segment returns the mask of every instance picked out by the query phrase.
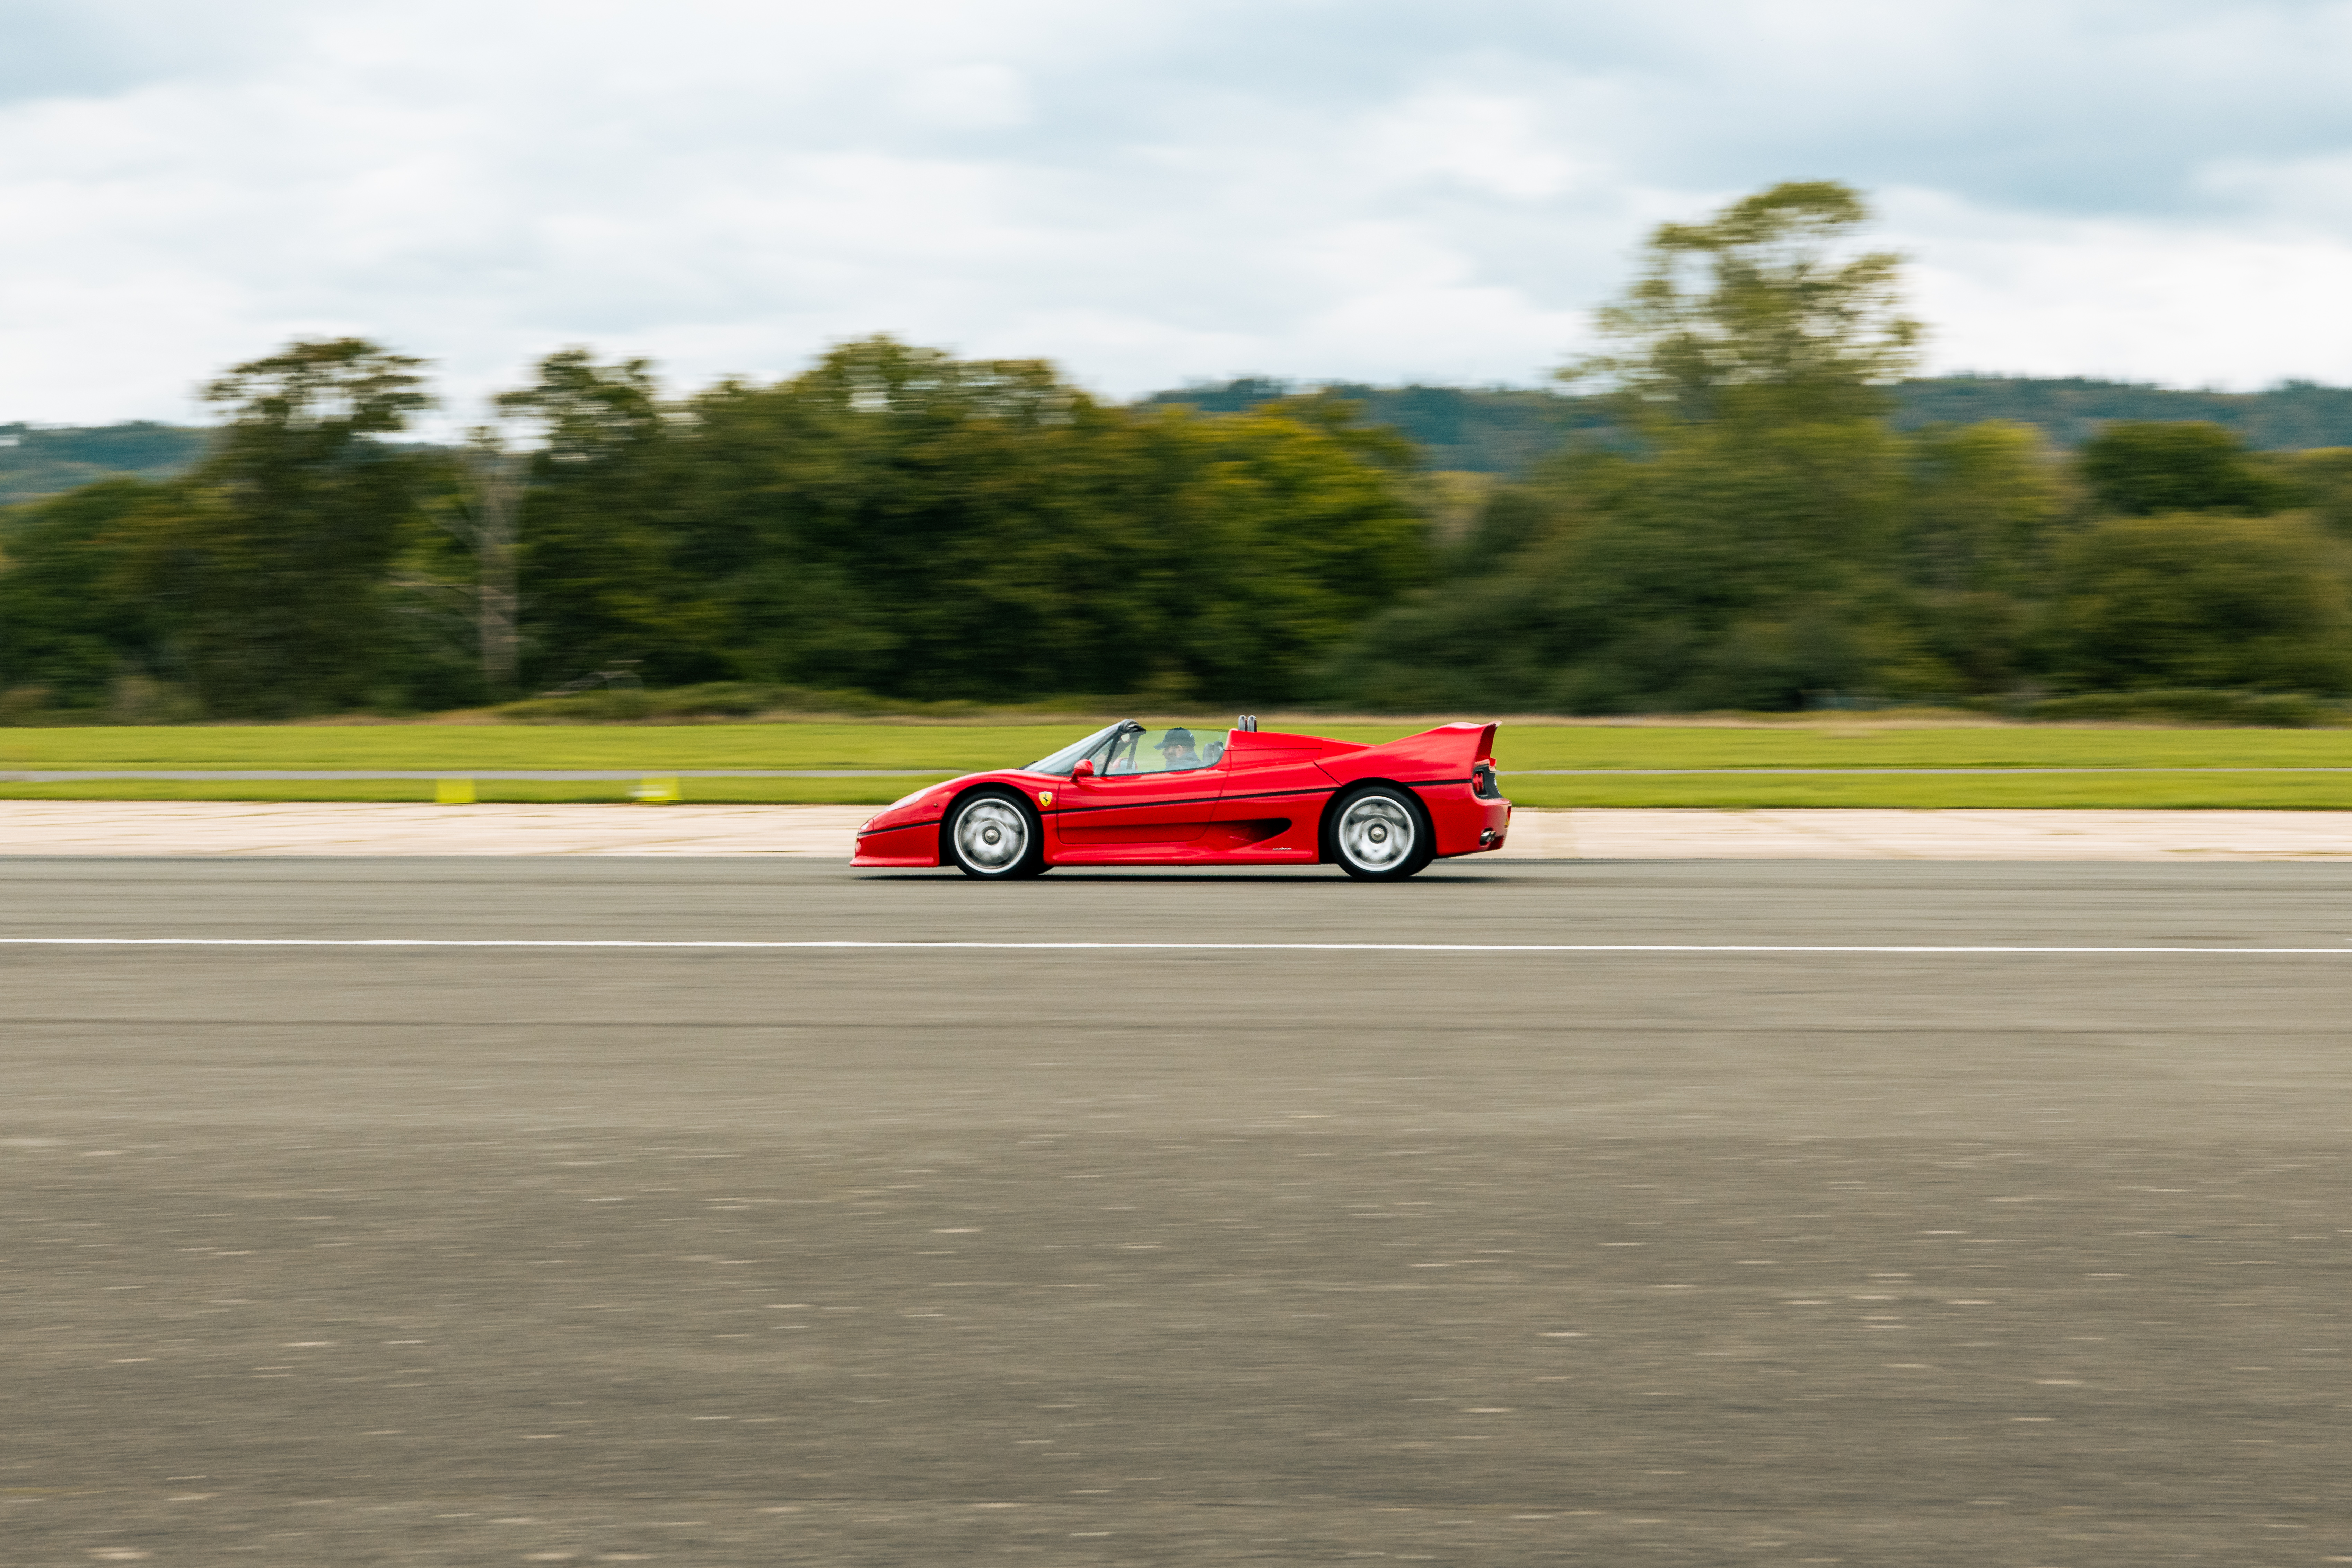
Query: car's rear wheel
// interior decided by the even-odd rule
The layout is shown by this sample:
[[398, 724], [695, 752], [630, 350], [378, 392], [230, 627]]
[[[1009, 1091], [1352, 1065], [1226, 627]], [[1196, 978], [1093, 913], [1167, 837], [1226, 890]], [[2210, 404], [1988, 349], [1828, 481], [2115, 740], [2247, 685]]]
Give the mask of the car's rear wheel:
[[1037, 818], [1024, 801], [1009, 790], [990, 788], [977, 791], [959, 801], [950, 815], [947, 837], [949, 852], [955, 865], [966, 875], [984, 879], [1007, 879], [1036, 876], [1045, 870], [1042, 831]]
[[1434, 853], [1433, 837], [1419, 802], [1397, 786], [1374, 784], [1351, 792], [1335, 802], [1330, 818], [1329, 855], [1349, 877], [1366, 879], [1403, 879], [1427, 867]]

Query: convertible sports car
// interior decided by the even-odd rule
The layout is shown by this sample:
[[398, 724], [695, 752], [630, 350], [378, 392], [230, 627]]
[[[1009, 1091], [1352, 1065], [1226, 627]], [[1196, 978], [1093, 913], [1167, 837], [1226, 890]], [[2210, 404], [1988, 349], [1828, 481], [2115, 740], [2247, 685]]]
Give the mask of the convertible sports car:
[[1491, 753], [1495, 724], [1453, 723], [1378, 746], [1262, 731], [1247, 714], [1224, 735], [1120, 721], [1024, 768], [973, 774], [919, 789], [879, 813], [860, 829], [853, 866], [881, 868], [956, 866], [970, 877], [1004, 879], [1032, 877], [1061, 865], [1246, 865], [1335, 863], [1352, 877], [1378, 879], [1411, 878], [1434, 859], [1501, 847], [1512, 809], [1502, 796]]

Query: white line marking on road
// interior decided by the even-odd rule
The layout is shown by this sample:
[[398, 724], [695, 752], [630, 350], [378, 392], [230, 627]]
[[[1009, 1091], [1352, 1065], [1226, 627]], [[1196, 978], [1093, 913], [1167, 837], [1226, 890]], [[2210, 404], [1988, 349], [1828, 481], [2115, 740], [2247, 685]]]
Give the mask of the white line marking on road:
[[4, 937], [0, 946], [298, 948], [785, 950], [1191, 951], [1243, 952], [1495, 953], [1705, 953], [2003, 954], [2352, 955], [2352, 947], [2305, 947], [2042, 945], [1496, 943], [997, 941], [806, 940], [802, 941], [602, 939], [339, 939], [58, 937]]

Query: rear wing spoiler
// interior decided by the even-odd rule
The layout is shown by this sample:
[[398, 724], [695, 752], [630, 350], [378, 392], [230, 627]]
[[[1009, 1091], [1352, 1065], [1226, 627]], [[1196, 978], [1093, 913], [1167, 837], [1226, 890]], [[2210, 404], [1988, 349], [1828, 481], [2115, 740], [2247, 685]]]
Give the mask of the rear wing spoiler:
[[1460, 722], [1447, 724], [1367, 750], [1367, 754], [1396, 757], [1441, 768], [1450, 773], [1468, 773], [1475, 763], [1492, 761], [1492, 746], [1497, 725]]

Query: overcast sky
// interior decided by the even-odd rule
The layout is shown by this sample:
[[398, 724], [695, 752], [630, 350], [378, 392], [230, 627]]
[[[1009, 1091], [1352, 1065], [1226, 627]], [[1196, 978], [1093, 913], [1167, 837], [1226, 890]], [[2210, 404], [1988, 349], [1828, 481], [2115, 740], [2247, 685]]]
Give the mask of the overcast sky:
[[1936, 368], [2107, 376], [2253, 389], [2289, 377], [2352, 384], [2352, 7], [2335, 0], [0, 0], [0, 422], [191, 417], [194, 383], [297, 335], [362, 333], [432, 360], [459, 412], [561, 345], [655, 358], [673, 385], [791, 374], [831, 341], [881, 331], [975, 355], [1051, 356], [1084, 384], [1116, 396], [1231, 374], [1530, 384], [1584, 344], [1588, 312], [1622, 285], [1644, 231], [1785, 178], [1842, 178], [1873, 195], [1885, 241], [1906, 252]]

